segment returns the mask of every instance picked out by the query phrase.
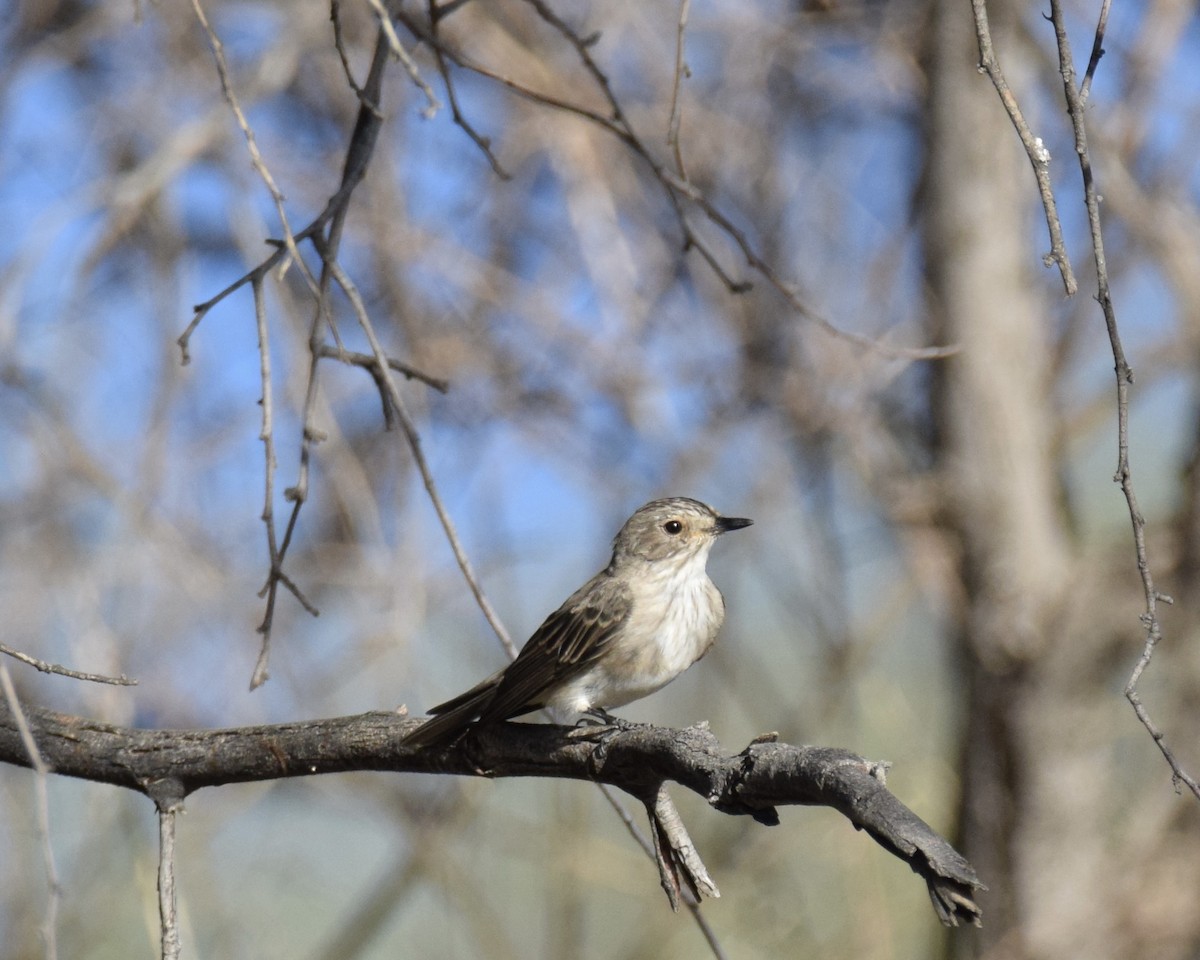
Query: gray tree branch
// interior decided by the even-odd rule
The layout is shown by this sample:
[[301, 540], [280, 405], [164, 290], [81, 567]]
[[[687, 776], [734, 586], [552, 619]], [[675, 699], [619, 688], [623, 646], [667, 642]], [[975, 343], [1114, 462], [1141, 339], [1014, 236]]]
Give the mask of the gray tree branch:
[[[167, 792], [180, 798], [204, 787], [330, 773], [367, 770], [493, 777], [548, 777], [601, 782], [615, 786], [653, 807], [664, 782], [673, 781], [703, 796], [715, 810], [732, 815], [748, 815], [766, 825], [778, 824], [777, 805], [832, 806], [925, 879], [938, 917], [944, 924], [979, 923], [980, 911], [973, 898], [983, 886], [968, 861], [885, 788], [881, 765], [837, 748], [790, 745], [759, 737], [738, 754], [728, 756], [705, 724], [679, 729], [642, 725], [600, 729], [509, 723], [478, 730], [447, 748], [408, 748], [400, 742], [416, 721], [394, 713], [381, 712], [319, 720], [215, 730], [161, 730], [126, 728], [37, 708], [25, 708], [25, 716], [44, 764], [57, 774], [130, 788], [155, 799]], [[0, 704], [0, 761], [30, 767], [30, 756], [11, 709]]]

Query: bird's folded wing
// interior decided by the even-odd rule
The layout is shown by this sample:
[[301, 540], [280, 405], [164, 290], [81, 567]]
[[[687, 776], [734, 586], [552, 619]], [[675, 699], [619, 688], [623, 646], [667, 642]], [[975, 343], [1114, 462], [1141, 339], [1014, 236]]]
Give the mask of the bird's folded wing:
[[601, 574], [588, 583], [546, 619], [525, 645], [518, 656], [502, 673], [494, 696], [480, 714], [481, 721], [494, 721], [511, 718], [544, 706], [548, 695], [586, 670], [599, 658], [630, 617], [633, 605], [632, 592], [624, 582]]

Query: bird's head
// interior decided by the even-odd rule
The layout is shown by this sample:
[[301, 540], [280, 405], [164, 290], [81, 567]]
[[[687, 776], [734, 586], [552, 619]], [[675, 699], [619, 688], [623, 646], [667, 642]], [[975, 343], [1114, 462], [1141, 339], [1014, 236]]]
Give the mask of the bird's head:
[[686, 497], [672, 497], [649, 502], [637, 510], [625, 523], [614, 539], [614, 560], [634, 557], [651, 562], [677, 557], [683, 558], [706, 552], [716, 538], [723, 533], [748, 526], [753, 522], [748, 519], [722, 516], [706, 504]]

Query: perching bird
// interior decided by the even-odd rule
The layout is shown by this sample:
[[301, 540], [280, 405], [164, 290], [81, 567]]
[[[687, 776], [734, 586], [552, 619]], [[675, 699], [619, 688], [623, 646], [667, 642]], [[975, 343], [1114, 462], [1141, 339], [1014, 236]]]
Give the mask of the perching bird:
[[722, 517], [705, 504], [689, 498], [677, 497], [651, 501], [636, 511], [614, 537], [612, 561], [550, 615], [506, 668], [464, 693], [429, 710], [433, 717], [403, 739], [406, 744], [417, 746], [448, 743], [466, 731], [472, 723], [491, 724], [545, 707], [564, 711], [601, 714], [655, 692], [687, 669], [710, 648], [724, 619], [724, 600], [705, 570], [708, 553], [719, 534], [751, 525], [751, 519]]

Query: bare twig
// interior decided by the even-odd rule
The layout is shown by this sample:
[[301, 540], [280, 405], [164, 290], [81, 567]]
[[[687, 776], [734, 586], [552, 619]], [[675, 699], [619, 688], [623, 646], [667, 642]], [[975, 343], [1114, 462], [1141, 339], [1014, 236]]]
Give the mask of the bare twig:
[[580, 37], [541, 0], [526, 0], [544, 20], [560, 32], [573, 47], [610, 107], [610, 116], [550, 94], [532, 89], [477, 62], [446, 44], [418, 19], [398, 10], [394, 15], [411, 32], [459, 66], [498, 83], [519, 97], [579, 117], [613, 134], [647, 165], [664, 190], [680, 224], [685, 249], [695, 248], [717, 273], [730, 292], [741, 293], [751, 288], [747, 282], [733, 279], [687, 221], [682, 200], [687, 200], [736, 245], [751, 268], [765, 279], [791, 307], [830, 336], [888, 357], [913, 361], [944, 358], [959, 352], [954, 345], [922, 348], [901, 347], [870, 337], [846, 331], [820, 315], [803, 300], [795, 284], [784, 280], [750, 241], [748, 236], [697, 187], [667, 170], [635, 131], [612, 91], [607, 77], [590, 54], [595, 37]]
[[302, 271], [311, 290], [315, 285], [315, 279], [300, 256], [285, 210], [285, 200], [266, 164], [258, 148], [256, 138], [242, 110], [231, 81], [222, 43], [210, 25], [200, 0], [192, 0], [194, 11], [207, 36], [214, 56], [223, 94], [245, 139], [253, 167], [265, 184], [273, 200], [283, 231], [284, 243], [292, 259]]
[[667, 791], [665, 784], [660, 784], [652, 800], [646, 800], [646, 808], [650, 820], [654, 845], [655, 860], [659, 868], [660, 882], [673, 908], [677, 912], [682, 891], [686, 889], [697, 902], [704, 897], [719, 898], [721, 894], [700, 859], [680, 816]]
[[180, 953], [180, 941], [176, 903], [174, 869], [176, 809], [159, 810], [160, 850], [158, 884], [161, 930], [161, 960], [178, 960]]
[[127, 686], [137, 685], [139, 681], [122, 675], [116, 677], [74, 670], [38, 659], [0, 643], [0, 653], [10, 656], [44, 673], [59, 675], [86, 681], [107, 684]]
[[1114, 482], [1118, 483], [1126, 500], [1131, 520], [1136, 560], [1142, 584], [1145, 606], [1141, 618], [1145, 631], [1143, 649], [1124, 688], [1124, 693], [1139, 720], [1150, 734], [1169, 765], [1175, 784], [1185, 784], [1196, 798], [1200, 800], [1200, 783], [1185, 771], [1167, 744], [1163, 733], [1152, 720], [1137, 691], [1138, 682], [1149, 664], [1162, 633], [1158, 612], [1158, 602], [1171, 603], [1171, 599], [1157, 591], [1148, 556], [1145, 538], [1145, 522], [1134, 488], [1129, 453], [1129, 395], [1134, 375], [1124, 352], [1109, 286], [1099, 207], [1099, 198], [1090, 161], [1082, 94], [1075, 84], [1075, 71], [1060, 0], [1051, 0], [1051, 19], [1055, 32], [1065, 99], [1074, 130], [1075, 148], [1081, 167], [1085, 201], [1098, 280], [1097, 298], [1104, 317], [1115, 366], [1117, 394], [1118, 460]]
[[[389, 368], [399, 373], [409, 380], [417, 380], [444, 394], [449, 391], [449, 382], [445, 379], [432, 376], [404, 362], [388, 356], [386, 361]], [[319, 351], [321, 358], [334, 359], [346, 364], [371, 369], [375, 367], [376, 359], [371, 355], [323, 344]]]
[[[439, 43], [431, 46], [437, 67], [444, 82], [454, 121], [468, 136], [486, 156], [494, 172], [503, 180], [511, 180], [511, 176], [501, 165], [491, 148], [491, 138], [479, 134], [465, 116], [460, 108], [453, 81], [445, 56]], [[436, 0], [428, 0], [428, 11], [432, 36], [437, 37], [439, 23], [445, 14], [443, 10], [437, 6]]]
[[374, 104], [368, 102], [362, 89], [355, 81], [347, 53], [345, 48], [340, 11], [340, 0], [331, 0], [330, 18], [333, 25], [335, 48], [339, 56], [347, 83], [354, 92], [361, 104], [371, 109], [377, 109]]
[[[435, 116], [441, 105], [432, 89], [420, 74], [419, 70], [409, 54], [404, 48], [395, 32], [391, 19], [381, 0], [366, 0], [376, 12], [382, 31], [394, 56], [401, 62], [414, 85], [418, 87], [426, 98], [427, 105], [421, 115], [428, 120]], [[378, 105], [377, 98], [370, 98]]]
[[[264, 504], [261, 516], [266, 531], [270, 570], [281, 572], [283, 558], [278, 546], [274, 515], [274, 491], [277, 462], [274, 445], [274, 415], [270, 352], [269, 327], [261, 277], [257, 277], [252, 284], [260, 360], [262, 422], [260, 437], [264, 445], [265, 468], [264, 473]], [[260, 628], [264, 638], [252, 677], [252, 689], [266, 679], [269, 653], [269, 623], [274, 613], [274, 595], [269, 598], [264, 623], [268, 624], [268, 629], [264, 631]]]
[[1074, 276], [1066, 248], [1058, 215], [1049, 170], [1050, 154], [1042, 139], [1034, 136], [1027, 123], [1016, 99], [1004, 76], [994, 51], [988, 19], [986, 0], [971, 0], [979, 49], [981, 70], [986, 73], [993, 84], [1010, 119], [1020, 138], [1033, 169], [1041, 198], [1051, 242], [1051, 248], [1043, 261], [1047, 267], [1052, 263], [1058, 264], [1066, 294], [1072, 297], [1077, 291], [1077, 282]]
[[0, 660], [0, 686], [3, 690], [5, 702], [19, 734], [19, 742], [30, 767], [34, 770], [37, 817], [36, 830], [43, 854], [47, 886], [47, 898], [42, 930], [45, 960], [57, 960], [57, 915], [61, 891], [50, 835], [48, 788], [49, 769], [38, 748], [25, 713], [21, 706], [6, 663]]
[[177, 814], [182, 810], [185, 793], [181, 782], [172, 777], [155, 778], [146, 784], [146, 792], [156, 803], [159, 823], [159, 857], [157, 886], [159, 903], [161, 956], [162, 960], [179, 960], [181, 949], [175, 880], [175, 847]]
[[1111, 0], [1103, 0], [1088, 65], [1085, 72], [1085, 76], [1080, 89], [1080, 103], [1085, 105], [1089, 97], [1093, 78], [1100, 61], [1104, 54], [1103, 41], [1106, 29]]
[[[615, 788], [601, 782], [597, 786], [631, 836], [649, 859], [655, 860], [654, 843], [643, 833], [616, 793]], [[700, 902], [696, 897], [684, 896], [683, 900], [706, 941], [716, 960], [727, 960], [727, 955], [707, 918], [700, 908]]]
[[680, 97], [682, 81], [690, 72], [685, 60], [684, 51], [685, 34], [690, 8], [690, 0], [681, 0], [676, 35], [676, 52], [670, 104], [667, 136], [666, 141], [675, 160], [676, 174], [684, 181], [689, 180], [683, 158], [680, 143], [680, 131], [682, 116]]
[[447, 511], [423, 450], [419, 432], [391, 374], [389, 362], [378, 339], [362, 298], [353, 282], [337, 262], [322, 252], [326, 268], [344, 292], [371, 347], [375, 363], [376, 380], [386, 391], [386, 399], [396, 414], [429, 498], [453, 552], [457, 563], [480, 609], [511, 659], [516, 656], [516, 647], [481, 586], [459, 537], [455, 526]]

